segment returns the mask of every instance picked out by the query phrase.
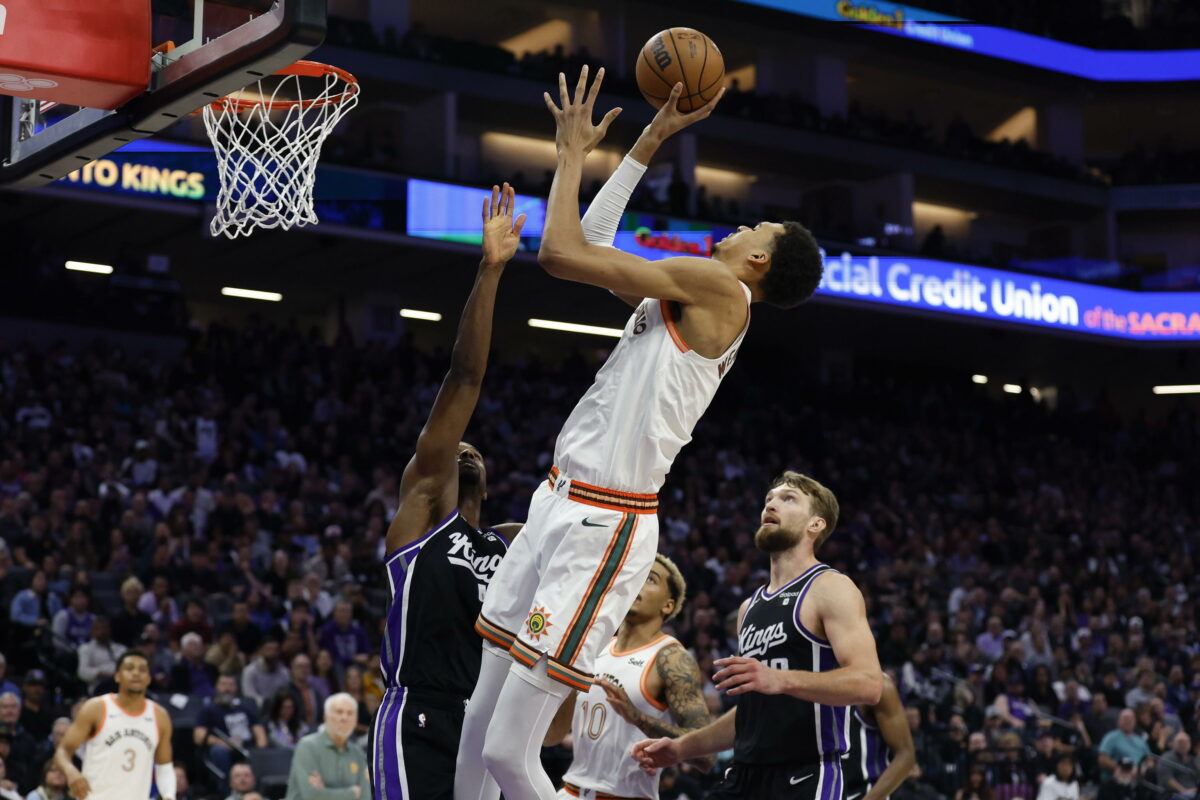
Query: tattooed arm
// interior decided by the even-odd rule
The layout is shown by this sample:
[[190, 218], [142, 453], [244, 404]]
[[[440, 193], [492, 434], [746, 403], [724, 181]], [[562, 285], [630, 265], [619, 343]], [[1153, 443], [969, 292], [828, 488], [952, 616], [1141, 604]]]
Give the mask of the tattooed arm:
[[[665, 701], [670, 711], [671, 721], [662, 721], [651, 718], [634, 706], [623, 689], [606, 682], [600, 682], [610, 704], [619, 716], [637, 727], [650, 738], [666, 737], [677, 738], [690, 731], [702, 728], [711, 721], [701, 687], [701, 677], [696, 662], [680, 644], [671, 644], [661, 649], [656, 656], [655, 673], [660, 690], [654, 694]], [[707, 772], [716, 762], [715, 756], [706, 756], [689, 762]]]

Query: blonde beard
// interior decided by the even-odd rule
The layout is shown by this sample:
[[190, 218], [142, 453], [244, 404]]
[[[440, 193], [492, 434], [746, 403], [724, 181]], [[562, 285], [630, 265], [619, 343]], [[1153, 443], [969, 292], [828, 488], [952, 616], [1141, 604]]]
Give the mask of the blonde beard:
[[761, 526], [755, 534], [754, 543], [759, 550], [768, 553], [784, 552], [791, 549], [800, 543], [803, 537], [803, 531], [792, 531], [777, 525], [773, 530], [768, 530], [766, 526]]

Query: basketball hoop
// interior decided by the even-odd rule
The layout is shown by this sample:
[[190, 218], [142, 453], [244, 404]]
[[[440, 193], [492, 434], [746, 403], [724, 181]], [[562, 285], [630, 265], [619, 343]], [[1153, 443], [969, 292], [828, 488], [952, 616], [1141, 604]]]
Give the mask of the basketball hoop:
[[[356, 78], [345, 70], [320, 63], [302, 60], [233, 94], [211, 103], [203, 109], [204, 124], [216, 154], [220, 184], [216, 213], [209, 226], [213, 237], [222, 234], [232, 239], [252, 233], [256, 228], [284, 228], [319, 222], [312, 205], [315, 173], [323, 143], [347, 112], [358, 103], [360, 90]], [[313, 79], [323, 80], [323, 87], [317, 95], [312, 93], [317, 85]], [[271, 89], [264, 88], [264, 81], [279, 79]]]

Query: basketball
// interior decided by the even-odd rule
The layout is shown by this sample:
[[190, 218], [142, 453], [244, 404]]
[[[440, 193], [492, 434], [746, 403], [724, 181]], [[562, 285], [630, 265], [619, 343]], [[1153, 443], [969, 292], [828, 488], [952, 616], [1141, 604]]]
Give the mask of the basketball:
[[684, 88], [678, 103], [678, 109], [683, 112], [695, 111], [713, 98], [721, 88], [725, 72], [723, 57], [714, 42], [704, 34], [691, 28], [675, 27], [659, 32], [649, 39], [640, 52], [636, 66], [636, 80], [643, 97], [657, 109], [666, 102], [675, 83], [682, 81]]

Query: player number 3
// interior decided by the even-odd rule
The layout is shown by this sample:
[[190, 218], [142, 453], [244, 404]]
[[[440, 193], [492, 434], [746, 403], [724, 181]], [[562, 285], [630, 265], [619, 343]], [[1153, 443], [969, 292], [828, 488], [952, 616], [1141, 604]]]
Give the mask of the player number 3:
[[136, 762], [136, 752], [132, 749], [128, 749], [124, 751], [124, 755], [126, 758], [126, 762], [122, 765], [122, 769], [127, 772], [130, 772], [134, 770]]

